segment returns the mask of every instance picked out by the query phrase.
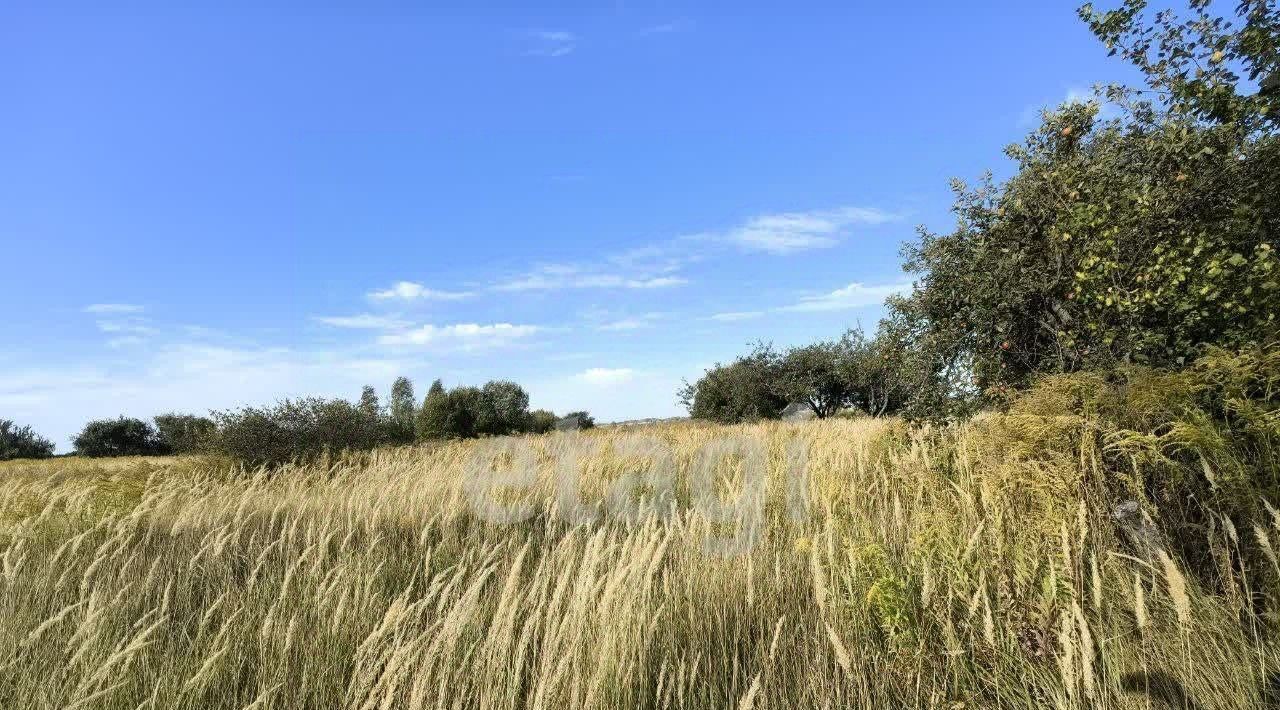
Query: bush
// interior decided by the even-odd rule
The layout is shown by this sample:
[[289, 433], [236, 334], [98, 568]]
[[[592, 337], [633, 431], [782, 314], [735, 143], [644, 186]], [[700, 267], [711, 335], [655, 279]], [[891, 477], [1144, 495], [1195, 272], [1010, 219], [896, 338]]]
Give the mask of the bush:
[[447, 437], [446, 425], [448, 402], [448, 393], [440, 380], [436, 379], [432, 384], [417, 415], [416, 424], [416, 434], [419, 439], [437, 439]]
[[693, 418], [728, 423], [778, 418], [788, 403], [787, 398], [779, 394], [775, 386], [777, 379], [776, 356], [770, 347], [758, 344], [752, 352], [729, 365], [717, 365], [704, 373], [703, 377], [693, 384], [685, 383], [678, 396]]
[[539, 409], [534, 411], [529, 414], [526, 430], [530, 433], [537, 434], [542, 434], [547, 433], [555, 429], [555, 425], [559, 418], [553, 411]]
[[161, 447], [170, 452], [181, 454], [197, 452], [208, 447], [216, 434], [216, 424], [212, 419], [191, 415], [169, 413], [154, 418]]
[[818, 419], [833, 415], [849, 402], [852, 395], [851, 380], [848, 376], [851, 372], [851, 340], [846, 338], [839, 341], [817, 343], [810, 345], [791, 348], [776, 360], [776, 374], [771, 384], [779, 396], [790, 402], [801, 402], [807, 404]]
[[53, 455], [55, 444], [51, 441], [40, 436], [34, 432], [30, 426], [17, 427], [11, 420], [0, 420], [0, 460], [48, 458]]
[[[1129, 499], [1149, 502], [1151, 510], [1159, 510], [1159, 522], [1184, 557], [1205, 576], [1212, 577], [1222, 560], [1214, 561], [1204, 543], [1205, 532], [1235, 521], [1236, 526], [1269, 518], [1268, 501], [1280, 500], [1280, 349], [1273, 347], [1231, 352], [1214, 348], [1183, 371], [1128, 366], [1110, 371], [1061, 374], [1042, 377], [1028, 391], [1013, 398], [1004, 421], [1030, 428], [1022, 449], [1041, 455], [1055, 447], [1055, 437], [1044, 435], [1046, 427], [1070, 431], [1100, 465], [1082, 465], [1079, 454], [1067, 461], [1086, 474], [1102, 474], [1101, 484], [1113, 502]], [[1235, 544], [1265, 566], [1267, 551], [1256, 546], [1252, 536], [1242, 535]]]
[[73, 444], [77, 454], [89, 457], [142, 456], [161, 455], [169, 452], [155, 427], [143, 420], [121, 416], [116, 419], [97, 420], [89, 422], [74, 440]]
[[386, 424], [388, 440], [392, 443], [399, 444], [408, 444], [413, 442], [415, 438], [415, 425], [416, 407], [413, 384], [407, 377], [398, 377], [392, 386]]
[[496, 436], [530, 432], [548, 431], [554, 425], [555, 414], [544, 411], [532, 414], [528, 411], [529, 397], [526, 391], [516, 383], [504, 380], [490, 381], [480, 388], [465, 386], [447, 390], [437, 379], [432, 385], [417, 416], [417, 430], [419, 438], [428, 439], [453, 438], [472, 438], [483, 435]]
[[443, 435], [447, 438], [476, 438], [479, 434], [477, 423], [482, 405], [483, 395], [479, 388], [468, 386], [461, 386], [449, 391], [444, 401], [443, 414]]
[[312, 460], [324, 454], [371, 449], [385, 442], [385, 431], [378, 416], [360, 406], [341, 399], [305, 398], [294, 400], [284, 400], [269, 408], [250, 408], [214, 413], [219, 430], [215, 447], [218, 452], [251, 465], [276, 465], [294, 461]]
[[479, 406], [475, 419], [476, 433], [488, 435], [506, 435], [525, 431], [528, 425], [528, 413], [529, 397], [525, 390], [514, 382], [502, 380], [487, 382], [480, 390]]
[[595, 420], [587, 411], [575, 411], [567, 414], [563, 419], [577, 423], [575, 429], [581, 430], [590, 429], [595, 427]]

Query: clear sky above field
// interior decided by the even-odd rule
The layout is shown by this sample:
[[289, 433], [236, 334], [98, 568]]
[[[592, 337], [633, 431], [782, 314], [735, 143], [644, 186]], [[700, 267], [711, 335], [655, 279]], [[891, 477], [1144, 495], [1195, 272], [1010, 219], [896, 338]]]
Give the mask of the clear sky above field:
[[710, 4], [612, 2], [547, 5], [456, 3], [452, 10], [385, 3], [217, 3], [196, 11], [176, 3], [74, 6], [47, 1], [0, 4], [0, 292], [6, 307], [0, 346], [0, 416], [31, 424], [67, 449], [67, 440], [86, 418], [222, 408], [308, 394], [356, 397], [363, 382], [385, 390], [399, 373], [414, 377], [421, 395], [435, 376], [451, 385], [504, 377], [524, 383], [537, 407], [591, 409], [601, 420], [674, 415], [679, 381], [763, 338], [786, 345], [836, 335], [856, 323], [874, 329], [886, 294], [908, 287], [897, 253], [919, 223], [941, 230], [950, 225], [948, 179], [1008, 169], [1000, 150], [1034, 126], [1037, 111], [1103, 82], [1132, 77], [1075, 19], [1073, 2]]

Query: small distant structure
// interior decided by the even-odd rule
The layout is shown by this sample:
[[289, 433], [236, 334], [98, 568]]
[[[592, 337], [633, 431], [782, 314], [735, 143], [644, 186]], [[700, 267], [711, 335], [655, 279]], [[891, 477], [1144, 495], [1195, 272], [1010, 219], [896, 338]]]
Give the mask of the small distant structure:
[[595, 425], [595, 420], [586, 411], [576, 411], [569, 413], [565, 416], [558, 419], [555, 424], [556, 431], [575, 431], [593, 428]]
[[785, 421], [792, 422], [801, 422], [808, 421], [814, 418], [815, 414], [812, 409], [807, 403], [801, 402], [793, 402], [785, 407], [780, 414], [780, 418]]
[[576, 416], [567, 416], [556, 419], [555, 426], [556, 431], [576, 431], [582, 428], [581, 425], [581, 420]]

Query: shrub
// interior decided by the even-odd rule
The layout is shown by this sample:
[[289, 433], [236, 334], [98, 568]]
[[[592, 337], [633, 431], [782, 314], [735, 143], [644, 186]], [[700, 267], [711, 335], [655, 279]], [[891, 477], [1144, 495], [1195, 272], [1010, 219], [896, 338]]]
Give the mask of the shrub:
[[[1085, 473], [1102, 473], [1101, 484], [1114, 502], [1125, 498], [1146, 501], [1160, 513], [1160, 523], [1182, 554], [1203, 576], [1214, 577], [1216, 565], [1204, 543], [1205, 532], [1234, 520], [1237, 525], [1270, 518], [1267, 501], [1280, 500], [1280, 348], [1256, 348], [1233, 352], [1214, 348], [1183, 371], [1129, 366], [1110, 371], [1061, 374], [1042, 377], [1028, 391], [1013, 398], [1005, 421], [1029, 428], [1024, 450], [1043, 453], [1060, 446], [1060, 436], [1045, 436], [1046, 427], [1074, 432], [1071, 438], [1081, 442], [1099, 465], [1082, 465], [1078, 455], [1068, 461]], [[1266, 552], [1245, 535], [1232, 544], [1265, 563]]]
[[327, 453], [372, 449], [385, 441], [385, 431], [379, 418], [362, 407], [340, 399], [304, 398], [295, 400], [284, 400], [269, 408], [247, 408], [214, 414], [219, 430], [215, 448], [218, 452], [251, 465], [276, 465], [293, 461], [311, 460]]
[[482, 405], [483, 396], [481, 389], [471, 386], [461, 386], [449, 391], [444, 401], [443, 414], [443, 433], [446, 438], [476, 438], [479, 434], [477, 423]]
[[216, 424], [212, 419], [191, 415], [169, 413], [157, 416], [154, 420], [162, 448], [173, 453], [192, 453], [207, 448], [211, 443], [216, 433]]
[[528, 414], [529, 397], [525, 390], [514, 382], [501, 380], [487, 382], [481, 389], [478, 410], [475, 417], [476, 433], [490, 435], [506, 435], [525, 431], [528, 424]]
[[590, 429], [595, 427], [595, 420], [587, 411], [575, 411], [567, 414], [562, 420], [573, 421], [576, 425], [576, 429], [581, 430]]
[[407, 377], [399, 377], [394, 382], [391, 391], [386, 423], [388, 440], [392, 443], [401, 444], [412, 443], [415, 437], [415, 425], [416, 407], [413, 384]]
[[416, 433], [419, 439], [436, 439], [443, 438], [447, 435], [446, 426], [448, 399], [448, 393], [440, 380], [436, 379], [432, 384], [417, 415], [416, 428]]
[[526, 429], [529, 433], [540, 434], [547, 433], [555, 429], [556, 422], [559, 418], [555, 413], [548, 410], [539, 409], [530, 412]]
[[1280, 308], [1280, 204], [1271, 185], [1280, 184], [1280, 75], [1275, 65], [1278, 19], [1273, 2], [1239, 2], [1235, 24], [1210, 15], [1207, 3], [1192, 3], [1194, 18], [1183, 23], [1174, 12], [1149, 13], [1135, 0], [1114, 11], [1097, 13], [1087, 6], [1080, 13], [1097, 37], [1140, 69], [1159, 104], [1138, 97], [1140, 92], [1113, 86], [1106, 97], [1119, 111], [1115, 117], [1100, 121], [1098, 102], [1070, 104], [1046, 116], [1040, 127], [1005, 153], [1017, 164], [1014, 175], [1001, 184], [987, 176], [974, 188], [955, 182], [957, 227], [944, 235], [923, 231], [919, 243], [905, 245], [906, 267], [917, 284], [911, 296], [891, 301], [892, 319], [904, 326], [933, 375], [920, 393], [937, 404], [978, 393], [978, 400], [1025, 387], [1044, 374], [1106, 369], [1127, 364], [1183, 368], [1212, 345], [1240, 350], [1274, 340]]
[[686, 382], [678, 396], [693, 418], [728, 423], [778, 418], [788, 403], [787, 399], [779, 394], [775, 386], [777, 374], [776, 356], [770, 347], [758, 344], [751, 353], [739, 358], [729, 365], [718, 365], [706, 371], [698, 381], [692, 384]]
[[789, 402], [801, 402], [808, 405], [818, 419], [825, 418], [834, 414], [849, 401], [851, 394], [850, 339], [846, 338], [839, 341], [823, 342], [788, 349], [777, 361], [773, 386], [778, 395]]
[[94, 457], [139, 456], [159, 455], [169, 453], [155, 427], [143, 420], [121, 416], [116, 419], [95, 420], [88, 423], [72, 442], [78, 455]]
[[17, 427], [11, 420], [0, 420], [0, 460], [48, 458], [53, 455], [55, 444], [51, 441], [40, 436], [34, 432], [30, 426]]
[[547, 426], [548, 416], [554, 423], [554, 414], [547, 412], [534, 415], [528, 411], [529, 398], [524, 389], [514, 382], [502, 380], [489, 382], [479, 388], [467, 386], [446, 390], [440, 380], [435, 380], [417, 416], [417, 430], [419, 438], [428, 439], [451, 438], [472, 438], [483, 435], [506, 435], [538, 430]]

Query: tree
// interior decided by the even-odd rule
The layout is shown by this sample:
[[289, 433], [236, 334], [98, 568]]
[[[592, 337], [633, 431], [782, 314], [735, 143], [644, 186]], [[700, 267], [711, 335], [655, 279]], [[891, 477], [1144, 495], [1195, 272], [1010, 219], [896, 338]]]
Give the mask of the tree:
[[543, 434], [554, 430], [559, 417], [553, 412], [548, 410], [540, 409], [530, 412], [526, 429], [529, 433], [538, 434]]
[[839, 341], [820, 342], [809, 345], [790, 348], [778, 359], [773, 386], [778, 395], [790, 402], [806, 403], [819, 419], [833, 415], [843, 407], [851, 396], [848, 363], [851, 341], [847, 338]]
[[515, 382], [503, 380], [487, 382], [482, 388], [478, 410], [475, 419], [477, 433], [491, 435], [505, 435], [524, 431], [528, 423], [528, 413], [529, 397], [526, 391]]
[[72, 443], [78, 455], [91, 457], [143, 456], [158, 455], [168, 453], [155, 428], [143, 420], [121, 416], [116, 419], [97, 420], [89, 422], [75, 438]]
[[595, 420], [587, 411], [576, 411], [570, 412], [557, 422], [565, 421], [572, 422], [572, 428], [576, 430], [583, 430], [595, 428]]
[[403, 376], [396, 379], [391, 389], [388, 417], [388, 437], [392, 442], [401, 444], [410, 443], [415, 439], [415, 431], [416, 407], [413, 384], [408, 378]]
[[451, 438], [476, 438], [479, 434], [478, 421], [483, 404], [483, 395], [481, 389], [470, 386], [461, 386], [449, 391], [444, 402], [443, 415], [443, 424], [444, 436]]
[[448, 394], [441, 381], [437, 378], [431, 385], [418, 414], [416, 432], [419, 439], [439, 439], [447, 436], [447, 420]]
[[1280, 266], [1275, 245], [1280, 218], [1280, 145], [1274, 137], [1241, 138], [1232, 128], [1202, 125], [1182, 116], [1138, 110], [1125, 119], [1096, 123], [1097, 105], [1070, 105], [1052, 116], [1022, 145], [1008, 150], [1020, 168], [1003, 186], [986, 179], [977, 189], [956, 185], [958, 228], [947, 234], [923, 233], [920, 243], [906, 247], [907, 269], [916, 275], [917, 287], [910, 297], [891, 303], [897, 317], [919, 332], [918, 347], [931, 350], [935, 366], [965, 365], [976, 389], [987, 394], [1025, 387], [1039, 374], [1111, 367], [1120, 362], [1179, 368], [1196, 358], [1208, 343], [1236, 349], [1274, 338], [1280, 301]]
[[777, 373], [777, 355], [769, 345], [757, 344], [749, 354], [740, 357], [728, 365], [717, 364], [706, 372], [699, 380], [691, 384], [686, 381], [679, 393], [679, 400], [695, 419], [702, 419], [725, 423], [733, 423], [763, 419], [776, 419], [788, 403], [785, 397], [781, 396], [774, 385]]
[[838, 362], [838, 375], [845, 385], [848, 404], [872, 416], [880, 416], [898, 413], [905, 406], [913, 391], [908, 374], [911, 355], [901, 340], [896, 338], [891, 330], [885, 329], [872, 339], [867, 339], [860, 329], [851, 329], [840, 340], [842, 355]]
[[161, 447], [173, 453], [192, 453], [206, 448], [216, 434], [216, 424], [212, 419], [191, 415], [171, 413], [157, 416], [154, 419]]
[[374, 417], [379, 417], [382, 411], [378, 396], [374, 387], [370, 385], [365, 385], [362, 389], [362, 391], [358, 406], [364, 412], [368, 415]]
[[53, 442], [39, 435], [29, 426], [17, 427], [13, 421], [0, 419], [0, 460], [48, 458], [53, 455], [55, 447]]
[[1147, 17], [1145, 0], [1125, 0], [1119, 9], [1097, 13], [1091, 4], [1082, 5], [1078, 13], [1113, 56], [1118, 53], [1141, 71], [1152, 89], [1158, 92], [1172, 109], [1212, 123], [1236, 125], [1245, 133], [1280, 127], [1280, 10], [1273, 0], [1238, 0], [1236, 25], [1211, 14], [1209, 0], [1191, 0], [1189, 9], [1193, 17], [1182, 20], [1169, 10]]
[[385, 443], [385, 431], [378, 416], [370, 414], [368, 408], [340, 399], [304, 398], [295, 400], [284, 400], [271, 407], [261, 408], [250, 407], [213, 414], [219, 430], [215, 448], [221, 453], [251, 465], [276, 465], [290, 462], [311, 460], [326, 453], [368, 450]]
[[[1280, 303], [1280, 264], [1275, 243], [1280, 222], [1280, 139], [1277, 135], [1277, 41], [1280, 19], [1272, 1], [1244, 0], [1236, 11], [1245, 22], [1233, 31], [1224, 19], [1210, 16], [1204, 0], [1191, 2], [1192, 20], [1181, 21], [1171, 13], [1144, 14], [1145, 2], [1127, 0], [1121, 9], [1099, 14], [1087, 5], [1080, 11], [1097, 37], [1143, 70], [1157, 100], [1140, 99], [1144, 92], [1112, 86], [1105, 92], [1120, 114], [1100, 121], [1098, 102], [1069, 104], [1045, 116], [1043, 124], [1022, 143], [1007, 149], [1017, 172], [1001, 185], [986, 177], [974, 188], [955, 182], [957, 227], [945, 235], [922, 232], [920, 242], [905, 247], [906, 269], [915, 274], [917, 287], [909, 297], [891, 300], [890, 326], [909, 339], [909, 351], [924, 370], [908, 411], [942, 417], [971, 410], [985, 401], [1001, 400], [1043, 374], [1109, 368], [1128, 363], [1169, 368], [1184, 368], [1212, 344], [1235, 350], [1275, 341]], [[1263, 89], [1250, 95], [1234, 68], [1240, 68]]]

